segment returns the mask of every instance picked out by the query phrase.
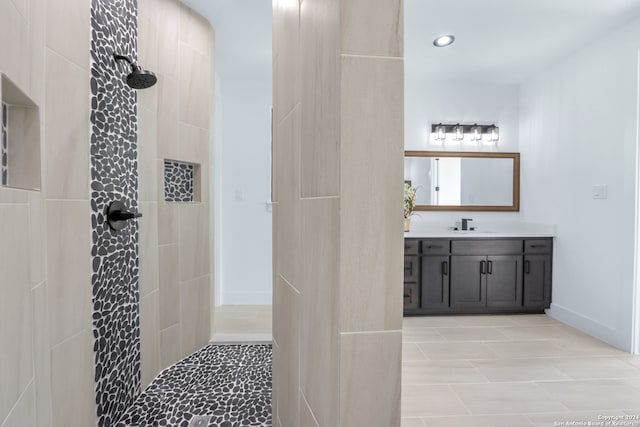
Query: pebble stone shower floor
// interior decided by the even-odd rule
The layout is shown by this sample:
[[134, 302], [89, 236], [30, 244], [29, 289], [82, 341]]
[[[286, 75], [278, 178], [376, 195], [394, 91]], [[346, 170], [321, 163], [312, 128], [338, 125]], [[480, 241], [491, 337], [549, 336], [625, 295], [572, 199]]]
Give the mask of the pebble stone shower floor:
[[207, 427], [272, 426], [271, 402], [272, 380], [272, 345], [209, 345], [165, 370], [158, 375], [121, 418], [115, 427], [144, 427], [159, 426], [182, 427]]

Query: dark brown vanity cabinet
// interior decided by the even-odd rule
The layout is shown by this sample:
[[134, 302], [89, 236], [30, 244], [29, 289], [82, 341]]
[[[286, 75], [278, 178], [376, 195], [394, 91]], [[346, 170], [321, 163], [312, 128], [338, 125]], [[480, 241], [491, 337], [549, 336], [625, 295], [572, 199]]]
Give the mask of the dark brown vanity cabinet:
[[412, 254], [405, 253], [405, 314], [487, 313], [526, 311], [530, 312], [541, 311], [549, 306], [551, 289], [551, 239], [476, 239], [406, 239], [411, 248]]

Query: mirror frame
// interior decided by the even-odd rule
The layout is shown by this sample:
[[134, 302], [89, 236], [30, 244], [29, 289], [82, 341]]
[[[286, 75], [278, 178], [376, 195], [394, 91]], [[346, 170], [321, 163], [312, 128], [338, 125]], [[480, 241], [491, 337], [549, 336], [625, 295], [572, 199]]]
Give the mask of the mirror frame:
[[405, 151], [405, 157], [452, 157], [475, 158], [506, 158], [513, 159], [513, 194], [512, 198], [513, 204], [508, 206], [470, 205], [459, 205], [461, 206], [445, 205], [436, 206], [428, 205], [415, 205], [415, 211], [519, 211], [520, 199], [520, 153], [488, 152], [464, 152], [442, 151]]

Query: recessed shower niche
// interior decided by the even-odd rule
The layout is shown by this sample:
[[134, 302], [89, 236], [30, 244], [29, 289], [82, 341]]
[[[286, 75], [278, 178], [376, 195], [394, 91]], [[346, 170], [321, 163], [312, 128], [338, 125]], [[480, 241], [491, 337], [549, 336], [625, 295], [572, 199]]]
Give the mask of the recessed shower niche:
[[40, 111], [38, 106], [16, 85], [6, 76], [2, 73], [1, 78], [2, 119], [1, 142], [2, 172], [1, 183], [3, 187], [34, 190], [39, 190], [41, 186], [40, 119]]
[[164, 198], [165, 202], [180, 202], [185, 203], [201, 201], [201, 177], [199, 164], [166, 159], [164, 161]]

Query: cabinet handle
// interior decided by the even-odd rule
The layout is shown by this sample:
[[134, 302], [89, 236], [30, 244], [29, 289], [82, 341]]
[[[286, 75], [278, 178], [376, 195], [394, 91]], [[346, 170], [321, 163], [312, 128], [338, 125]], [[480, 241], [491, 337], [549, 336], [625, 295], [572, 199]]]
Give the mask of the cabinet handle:
[[448, 263], [447, 261], [443, 261], [442, 266], [442, 273], [444, 276], [448, 275]]
[[540, 244], [533, 244], [529, 246], [532, 248], [546, 248], [546, 245]]
[[488, 274], [492, 274], [492, 261], [488, 261], [488, 265], [487, 268]]
[[485, 261], [481, 261], [480, 266], [480, 274], [484, 275], [485, 273], [486, 275], [485, 266]]
[[427, 249], [442, 249], [445, 247], [438, 245], [431, 245], [427, 246]]
[[531, 261], [527, 260], [525, 262], [525, 274], [530, 274], [530, 262]]

